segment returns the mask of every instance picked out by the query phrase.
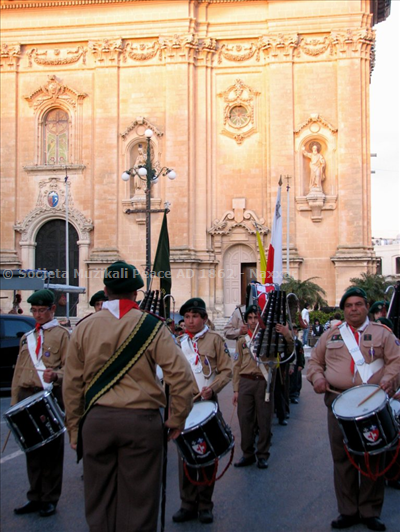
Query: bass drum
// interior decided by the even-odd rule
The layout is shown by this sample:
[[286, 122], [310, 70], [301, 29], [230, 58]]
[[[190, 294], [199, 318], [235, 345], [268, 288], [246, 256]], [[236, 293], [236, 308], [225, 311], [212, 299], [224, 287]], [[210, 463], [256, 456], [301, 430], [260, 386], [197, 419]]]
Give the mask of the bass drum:
[[5, 412], [4, 417], [8, 426], [22, 450], [27, 453], [45, 445], [55, 439], [66, 431], [64, 424], [64, 414], [55, 398], [49, 390], [45, 390], [35, 394], [27, 398], [13, 406]]
[[[387, 395], [378, 385], [364, 384], [346, 390], [336, 398], [332, 405], [332, 411], [337, 419], [344, 436], [344, 441], [349, 451], [361, 455], [368, 453], [372, 455], [384, 452], [393, 447], [399, 437], [397, 425]], [[376, 393], [360, 406], [361, 402], [378, 389]]]
[[234, 440], [230, 429], [224, 420], [217, 404], [212, 401], [201, 401], [194, 404], [192, 409], [186, 420], [185, 428], [175, 441], [178, 447], [179, 452], [182, 458], [190, 467], [199, 468], [211, 465], [218, 459], [222, 457], [234, 447]]

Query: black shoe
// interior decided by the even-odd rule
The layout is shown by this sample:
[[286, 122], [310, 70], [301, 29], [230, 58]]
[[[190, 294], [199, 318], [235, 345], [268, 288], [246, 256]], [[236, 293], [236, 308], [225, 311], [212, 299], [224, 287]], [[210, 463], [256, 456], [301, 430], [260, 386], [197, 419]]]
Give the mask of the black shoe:
[[172, 519], [173, 521], [178, 523], [180, 522], [184, 522], [196, 519], [197, 517], [197, 512], [192, 510], [188, 510], [183, 508], [181, 508], [173, 515]]
[[354, 516], [350, 516], [344, 515], [341, 514], [337, 519], [331, 522], [331, 527], [335, 529], [342, 529], [349, 528], [359, 523], [360, 523], [360, 519], [358, 515]]
[[279, 425], [283, 426], [287, 426], [288, 424], [289, 423], [285, 420], [279, 420]]
[[298, 404], [299, 403], [298, 399], [294, 398], [292, 400], [291, 398], [291, 403], [294, 404]]
[[268, 460], [264, 458], [259, 458], [257, 462], [257, 467], [261, 469], [265, 469], [268, 468]]
[[30, 501], [21, 507], [17, 508], [14, 509], [14, 513], [18, 515], [20, 515], [32, 513], [39, 511], [41, 507], [41, 503], [38, 501]]
[[375, 531], [383, 531], [387, 530], [385, 524], [381, 521], [379, 517], [370, 517], [366, 518], [361, 518], [361, 522], [366, 525], [368, 529]]
[[386, 483], [387, 487], [390, 487], [394, 489], [400, 490], [400, 480], [387, 480]]
[[256, 459], [254, 455], [252, 456], [247, 458], [243, 456], [238, 462], [234, 464], [234, 467], [246, 467], [251, 465], [255, 463], [256, 461]]
[[48, 517], [54, 514], [56, 510], [56, 505], [53, 503], [47, 502], [49, 503], [44, 502], [42, 504], [41, 502], [41, 507], [39, 513], [40, 516], [43, 517]]
[[211, 510], [206, 510], [200, 510], [199, 513], [199, 521], [204, 524], [209, 524], [213, 522], [213, 515]]

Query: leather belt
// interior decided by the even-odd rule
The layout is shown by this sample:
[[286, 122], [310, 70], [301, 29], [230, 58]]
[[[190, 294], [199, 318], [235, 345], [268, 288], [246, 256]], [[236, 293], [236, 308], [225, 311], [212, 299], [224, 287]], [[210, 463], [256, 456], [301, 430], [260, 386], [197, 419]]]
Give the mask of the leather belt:
[[247, 379], [256, 381], [261, 380], [265, 380], [264, 377], [265, 376], [260, 375], [244, 374], [240, 374], [240, 377]]

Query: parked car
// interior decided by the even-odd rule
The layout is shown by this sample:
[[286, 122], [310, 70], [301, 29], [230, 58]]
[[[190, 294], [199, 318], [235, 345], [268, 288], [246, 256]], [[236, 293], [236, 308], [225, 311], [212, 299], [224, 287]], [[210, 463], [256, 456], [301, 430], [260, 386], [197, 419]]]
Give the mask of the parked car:
[[33, 317], [20, 315], [6, 314], [0, 314], [0, 392], [11, 391], [11, 384], [14, 370], [19, 350], [20, 339], [25, 333], [31, 330], [35, 327], [35, 321]]

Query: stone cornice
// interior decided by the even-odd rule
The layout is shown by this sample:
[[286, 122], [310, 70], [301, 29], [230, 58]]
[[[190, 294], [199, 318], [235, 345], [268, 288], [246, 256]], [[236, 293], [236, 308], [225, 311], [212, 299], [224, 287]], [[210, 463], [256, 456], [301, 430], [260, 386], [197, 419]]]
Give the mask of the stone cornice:
[[[44, 0], [40, 1], [34, 0], [30, 1], [20, 2], [13, 0], [2, 0], [0, 9], [17, 9], [40, 8], [50, 8], [69, 7], [90, 5], [103, 4], [117, 4], [141, 2], [151, 2], [155, 0]], [[197, 0], [199, 4], [204, 3], [212, 4], [227, 3], [256, 2], [260, 2], [265, 0]]]

